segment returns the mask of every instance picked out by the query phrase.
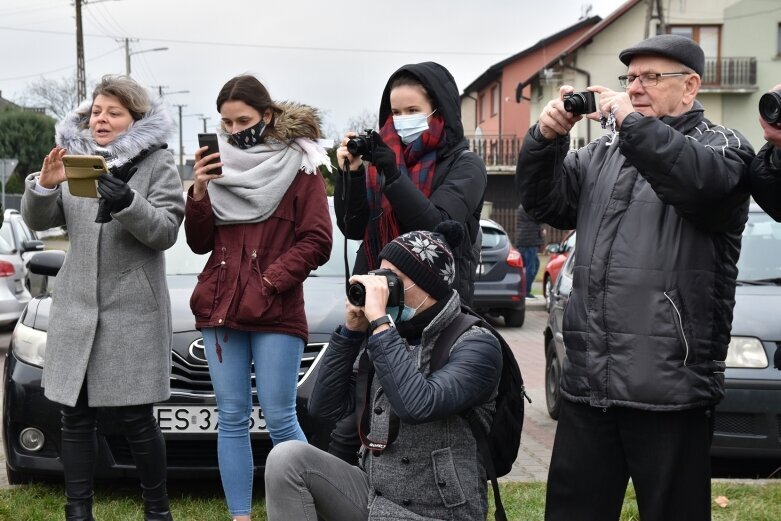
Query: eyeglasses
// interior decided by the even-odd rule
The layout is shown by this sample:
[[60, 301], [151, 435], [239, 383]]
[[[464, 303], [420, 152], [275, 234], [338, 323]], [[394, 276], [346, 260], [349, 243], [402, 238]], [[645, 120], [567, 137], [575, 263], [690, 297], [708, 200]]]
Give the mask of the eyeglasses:
[[662, 77], [670, 77], [693, 74], [689, 72], [669, 72], [667, 73], [647, 73], [639, 75], [623, 75], [618, 77], [619, 82], [621, 87], [625, 89], [629, 87], [636, 79], [639, 79], [641, 87], [649, 87], [656, 86]]

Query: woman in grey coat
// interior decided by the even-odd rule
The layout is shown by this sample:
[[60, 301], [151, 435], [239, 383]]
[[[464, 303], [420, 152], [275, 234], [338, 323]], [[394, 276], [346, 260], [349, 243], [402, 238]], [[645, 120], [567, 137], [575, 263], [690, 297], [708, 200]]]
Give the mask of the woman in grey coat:
[[[164, 150], [167, 137], [175, 125], [160, 101], [151, 100], [144, 88], [128, 77], [104, 77], [95, 89], [92, 97], [57, 126], [56, 147], [45, 157], [41, 171], [27, 177], [21, 215], [34, 231], [67, 224], [71, 243], [54, 290], [43, 378], [46, 398], [62, 404], [62, 458], [65, 479], [67, 520], [92, 520], [93, 477], [97, 443], [95, 427], [98, 407], [111, 407], [122, 422], [140, 477], [146, 520], [171, 520], [166, 489], [166, 460], [164, 440], [153, 414], [152, 403], [168, 399], [172, 334], [170, 304], [166, 282], [163, 251], [174, 244], [184, 213], [182, 186], [171, 154]], [[101, 199], [71, 195], [62, 160], [64, 154], [104, 156], [112, 175], [102, 175], [97, 183]]]

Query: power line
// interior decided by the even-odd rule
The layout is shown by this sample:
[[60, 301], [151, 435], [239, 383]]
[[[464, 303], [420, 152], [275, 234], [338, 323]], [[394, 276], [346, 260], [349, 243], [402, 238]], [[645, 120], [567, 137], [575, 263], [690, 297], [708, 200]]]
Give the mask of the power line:
[[[0, 78], [0, 81], [8, 81], [32, 78], [66, 70], [76, 68], [72, 65], [68, 65], [60, 68], [43, 72], [39, 72], [34, 74], [22, 76], [5, 78]], [[86, 60], [87, 62], [91, 62], [104, 57], [117, 51], [122, 48], [122, 45], [104, 53]]]
[[[491, 52], [465, 51], [431, 50], [368, 49], [361, 47], [321, 47], [242, 43], [211, 41], [200, 40], [196, 41], [192, 40], [137, 37], [141, 40], [190, 45], [198, 45], [281, 50], [326, 52], [342, 52], [372, 54], [424, 54], [470, 56], [506, 56], [517, 51]], [[32, 32], [73, 36], [70, 32], [48, 30], [26, 29], [21, 29], [14, 27], [0, 26], [0, 30], [4, 30], [24, 32]], [[84, 36], [108, 38], [109, 36], [97, 34], [88, 34]]]

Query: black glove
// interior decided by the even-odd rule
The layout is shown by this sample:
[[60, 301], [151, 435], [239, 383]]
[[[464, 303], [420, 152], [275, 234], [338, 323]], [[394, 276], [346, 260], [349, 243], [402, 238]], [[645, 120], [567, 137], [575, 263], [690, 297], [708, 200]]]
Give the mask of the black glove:
[[98, 179], [98, 191], [106, 203], [113, 213], [119, 212], [130, 206], [134, 197], [134, 193], [125, 182], [111, 175], [101, 175]]
[[372, 144], [371, 161], [385, 177], [385, 185], [390, 184], [398, 178], [400, 174], [397, 164], [396, 155], [385, 143], [379, 133], [373, 131], [371, 136]]

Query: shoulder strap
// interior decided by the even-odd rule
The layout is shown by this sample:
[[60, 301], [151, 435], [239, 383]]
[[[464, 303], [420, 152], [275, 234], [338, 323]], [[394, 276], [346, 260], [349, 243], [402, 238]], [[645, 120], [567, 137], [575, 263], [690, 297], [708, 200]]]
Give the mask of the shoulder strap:
[[[468, 308], [462, 306], [462, 311], [438, 337], [432, 352], [429, 372], [433, 372], [446, 364], [452, 347], [456, 340], [467, 330], [476, 325], [486, 326], [485, 321]], [[487, 475], [491, 482], [495, 501], [495, 521], [508, 521], [501, 499], [498, 485], [497, 476], [487, 436], [473, 409], [461, 414], [468, 421], [477, 445], [480, 456]], [[498, 334], [491, 326], [486, 327], [496, 336]], [[497, 338], [501, 344], [501, 339]]]

